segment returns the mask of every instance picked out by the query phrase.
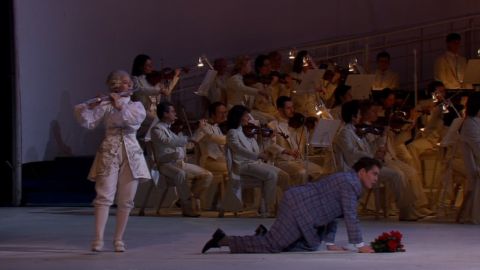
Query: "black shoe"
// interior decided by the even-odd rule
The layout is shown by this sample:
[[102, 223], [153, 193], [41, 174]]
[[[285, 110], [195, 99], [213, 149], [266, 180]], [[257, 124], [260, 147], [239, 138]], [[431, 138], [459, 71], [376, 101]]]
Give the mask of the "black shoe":
[[219, 241], [225, 237], [226, 235], [221, 229], [217, 229], [212, 236], [212, 237], [204, 246], [202, 250], [202, 253], [204, 253], [211, 248], [220, 248]]
[[176, 207], [181, 208], [182, 208], [182, 204], [179, 199], [178, 200], [177, 199], [175, 203], [174, 203]]
[[268, 231], [268, 230], [264, 225], [260, 224], [256, 229], [255, 232], [255, 236], [264, 236]]
[[185, 217], [200, 217], [200, 214], [192, 209], [191, 207], [184, 207], [182, 210], [182, 215]]
[[200, 217], [200, 214], [194, 211], [182, 211], [182, 216], [187, 217]]

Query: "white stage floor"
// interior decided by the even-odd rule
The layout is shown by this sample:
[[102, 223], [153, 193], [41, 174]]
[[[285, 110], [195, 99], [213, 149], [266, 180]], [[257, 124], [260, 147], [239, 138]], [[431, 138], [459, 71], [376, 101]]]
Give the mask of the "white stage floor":
[[[114, 253], [111, 244], [114, 225], [114, 215], [110, 216], [106, 236], [106, 251], [99, 253], [90, 252], [89, 247], [93, 232], [93, 208], [79, 207], [32, 207], [30, 208], [0, 208], [0, 269], [92, 270], [97, 269], [133, 270], [150, 269], [240, 269], [244, 270], [265, 269], [371, 269], [391, 270], [396, 269], [457, 269], [480, 269], [480, 226], [448, 223], [432, 219], [420, 222], [397, 222], [392, 219], [377, 221], [367, 217], [362, 219], [362, 224], [365, 241], [371, 241], [382, 232], [399, 229], [404, 235], [405, 253], [362, 254], [347, 252], [328, 252], [322, 247], [321, 251], [310, 253], [249, 254], [230, 254], [227, 249], [212, 249], [206, 254], [201, 254], [200, 250], [216, 228], [220, 227], [228, 234], [236, 235], [251, 234], [259, 223], [270, 226], [274, 219], [261, 219], [249, 217], [203, 218], [184, 218], [176, 216], [163, 217], [151, 216], [144, 217], [132, 216], [126, 233], [127, 253]], [[346, 245], [346, 233], [341, 220], [337, 235], [337, 243]]]

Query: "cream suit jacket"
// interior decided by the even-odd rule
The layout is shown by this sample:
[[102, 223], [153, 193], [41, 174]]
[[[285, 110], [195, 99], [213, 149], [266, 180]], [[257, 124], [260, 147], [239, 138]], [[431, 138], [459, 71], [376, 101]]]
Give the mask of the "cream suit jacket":
[[151, 140], [153, 144], [155, 155], [157, 159], [157, 163], [172, 163], [185, 158], [185, 147], [188, 141], [187, 136], [180, 136], [172, 132], [168, 124], [164, 122], [160, 122], [151, 128]]
[[200, 166], [204, 166], [206, 160], [209, 158], [216, 160], [220, 160], [225, 159], [225, 153], [224, 146], [226, 143], [226, 137], [221, 131], [217, 124], [213, 124], [207, 123], [204, 127], [196, 130], [192, 138], [194, 141], [198, 142], [201, 154], [200, 159]]
[[336, 136], [334, 140], [334, 148], [336, 160], [339, 167], [343, 171], [347, 171], [351, 169], [351, 166], [362, 157], [373, 157], [372, 150], [369, 145], [365, 138], [361, 138], [357, 135], [355, 131], [355, 127], [351, 124], [347, 124], [340, 129]]
[[444, 83], [446, 89], [453, 89], [472, 88], [472, 86], [468, 84], [463, 83], [466, 67], [467, 61], [465, 57], [458, 55], [452, 53], [447, 51], [442, 55], [437, 58], [434, 67], [434, 76], [435, 80], [438, 80]]
[[400, 86], [399, 74], [390, 70], [387, 70], [383, 72], [380, 70], [376, 70], [374, 81], [372, 87], [373, 90], [382, 90], [386, 88], [394, 89], [398, 89]]
[[[232, 170], [235, 174], [239, 174], [242, 166], [251, 163], [261, 162], [259, 159], [260, 150], [257, 142], [255, 138], [247, 138], [243, 132], [241, 125], [238, 129], [230, 129], [227, 134], [227, 142], [228, 150], [231, 151], [232, 160]], [[282, 152], [284, 150], [275, 144], [271, 144], [265, 151], [270, 153], [275, 156]]]
[[[277, 120], [271, 121], [268, 125], [270, 128], [276, 131], [276, 135], [273, 141], [283, 150], [279, 152], [281, 152], [286, 149], [289, 150], [298, 150], [303, 157], [305, 151], [306, 139], [306, 132], [307, 132], [305, 127], [301, 127], [297, 129], [291, 128], [288, 124], [288, 120], [277, 116]], [[281, 154], [276, 156], [277, 160], [288, 161], [294, 160], [294, 157], [285, 154]]]
[[236, 74], [232, 76], [227, 80], [226, 94], [227, 96], [227, 104], [229, 109], [235, 105], [241, 105], [248, 106], [245, 102], [247, 96], [254, 96], [258, 93], [258, 89], [254, 87], [250, 87], [245, 85], [243, 81], [243, 76], [240, 74]]

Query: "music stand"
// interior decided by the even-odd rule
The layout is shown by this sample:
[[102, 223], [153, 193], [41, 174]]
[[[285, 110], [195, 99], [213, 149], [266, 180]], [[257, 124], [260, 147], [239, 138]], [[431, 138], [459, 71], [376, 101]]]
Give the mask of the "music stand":
[[311, 93], [315, 92], [315, 88], [316, 88], [321, 85], [325, 71], [324, 69], [311, 69], [306, 72], [306, 73], [302, 79], [302, 80], [296, 91], [297, 94]]
[[[434, 201], [436, 207], [445, 207], [444, 202], [445, 197], [453, 179], [453, 162], [455, 158], [455, 153], [457, 152], [458, 144], [460, 137], [459, 130], [463, 122], [463, 118], [458, 117], [451, 123], [445, 135], [439, 144], [441, 148], [442, 154], [442, 161], [444, 164], [445, 171], [443, 173], [442, 181], [442, 185], [439, 191], [437, 191]], [[433, 183], [432, 185], [431, 193], [433, 190]]]
[[442, 147], [447, 147], [455, 144], [456, 142], [459, 138], [459, 130], [463, 122], [463, 118], [458, 117], [454, 119], [452, 123], [450, 125], [446, 133], [442, 139], [440, 143], [441, 148]]
[[480, 83], [480, 59], [470, 59], [467, 64], [464, 77], [463, 83], [472, 84], [477, 91], [479, 91]]
[[193, 92], [197, 95], [202, 96], [206, 96], [207, 98], [210, 89], [215, 81], [216, 76], [218, 72], [214, 70], [209, 69], [205, 75], [205, 76], [202, 82], [197, 91]]
[[[336, 119], [328, 120], [330, 119], [319, 119], [316, 125], [314, 130], [309, 139], [309, 145], [320, 148], [326, 148], [330, 150], [334, 169], [336, 170], [336, 164], [332, 146], [334, 138], [340, 126], [341, 121]], [[308, 162], [308, 157], [307, 160]], [[306, 169], [308, 172], [307, 168]]]
[[373, 83], [375, 78], [375, 74], [351, 74], [347, 76], [346, 84], [352, 87], [352, 95], [354, 99], [369, 99]]

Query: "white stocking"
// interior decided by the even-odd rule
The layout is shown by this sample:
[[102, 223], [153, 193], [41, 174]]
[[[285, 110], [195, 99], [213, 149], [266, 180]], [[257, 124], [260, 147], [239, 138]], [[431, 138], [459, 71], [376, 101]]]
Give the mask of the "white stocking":
[[126, 228], [130, 212], [130, 209], [117, 209], [116, 218], [116, 226], [114, 238], [115, 241], [119, 240], [123, 240], [123, 236]]
[[96, 204], [94, 213], [95, 217], [95, 240], [99, 240], [103, 241], [103, 238], [106, 224], [108, 219], [109, 211], [109, 206], [103, 205], [97, 205]]

